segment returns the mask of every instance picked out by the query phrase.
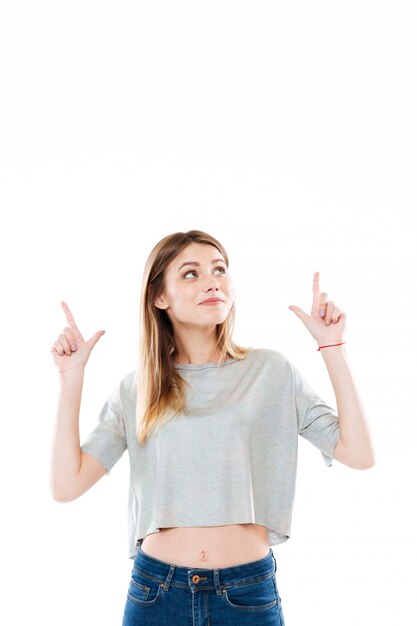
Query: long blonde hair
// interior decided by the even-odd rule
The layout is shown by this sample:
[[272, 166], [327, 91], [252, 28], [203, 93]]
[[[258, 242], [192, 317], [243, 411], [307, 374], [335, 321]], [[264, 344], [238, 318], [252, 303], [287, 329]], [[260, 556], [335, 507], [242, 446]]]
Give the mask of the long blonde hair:
[[[185, 401], [186, 381], [175, 367], [173, 355], [176, 349], [172, 323], [165, 311], [155, 306], [152, 302], [165, 290], [165, 270], [174, 258], [185, 248], [193, 242], [215, 246], [223, 256], [227, 267], [229, 267], [229, 259], [226, 251], [219, 241], [207, 233], [197, 230], [191, 230], [187, 232], [177, 232], [165, 237], [154, 246], [145, 264], [140, 305], [140, 322], [138, 366], [135, 379], [137, 392], [136, 413], [136, 434], [140, 444], [144, 444], [151, 431], [158, 428], [170, 418], [186, 412]], [[234, 343], [232, 339], [235, 317], [234, 303], [226, 319], [216, 326], [216, 351], [220, 351], [219, 367], [228, 358], [244, 359], [250, 348], [241, 347]]]

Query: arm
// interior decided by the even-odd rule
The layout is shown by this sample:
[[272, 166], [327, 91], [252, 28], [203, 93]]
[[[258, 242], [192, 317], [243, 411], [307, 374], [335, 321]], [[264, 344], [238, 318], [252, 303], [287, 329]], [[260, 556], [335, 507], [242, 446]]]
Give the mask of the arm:
[[101, 478], [106, 473], [106, 469], [93, 457], [81, 451], [80, 447], [79, 424], [79, 416], [84, 374], [84, 368], [80, 367], [63, 372], [59, 374], [60, 388], [59, 398], [52, 444], [50, 476], [50, 488], [52, 496], [56, 501], [67, 502], [75, 499], [81, 495]]
[[319, 281], [319, 272], [315, 272], [313, 279], [313, 302], [310, 316], [298, 307], [293, 305], [289, 307], [302, 321], [319, 346], [331, 346], [320, 350], [324, 359], [336, 397], [339, 421], [340, 439], [333, 452], [333, 457], [345, 464], [356, 469], [368, 469], [374, 465], [374, 456], [369, 432], [365, 417], [349, 366], [343, 344], [335, 346], [343, 341], [346, 319], [346, 313], [341, 311], [332, 300], [327, 301], [327, 292], [320, 292]]
[[374, 454], [368, 426], [358, 392], [355, 385], [347, 357], [344, 345], [328, 347], [320, 350], [327, 368], [335, 394], [337, 405], [341, 438], [334, 451], [334, 459], [356, 469], [370, 469], [374, 464]]

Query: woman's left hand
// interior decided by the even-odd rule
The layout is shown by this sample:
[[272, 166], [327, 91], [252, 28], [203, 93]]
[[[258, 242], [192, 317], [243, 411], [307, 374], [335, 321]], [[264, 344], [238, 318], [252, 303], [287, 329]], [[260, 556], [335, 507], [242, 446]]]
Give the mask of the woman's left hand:
[[[315, 272], [313, 278], [313, 300], [311, 314], [310, 316], [297, 306], [292, 305], [288, 308], [293, 311], [302, 321], [319, 345], [332, 344], [344, 341], [346, 314], [337, 307], [335, 305], [334, 301], [327, 301], [327, 292], [320, 292], [319, 283], [319, 272]], [[319, 314], [322, 310], [322, 315]]]

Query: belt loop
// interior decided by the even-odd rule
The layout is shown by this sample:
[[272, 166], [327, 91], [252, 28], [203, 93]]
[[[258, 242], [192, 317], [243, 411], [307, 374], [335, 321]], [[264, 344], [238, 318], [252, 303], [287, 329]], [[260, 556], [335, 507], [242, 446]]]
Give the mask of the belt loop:
[[163, 584], [163, 588], [165, 591], [169, 590], [171, 580], [173, 576], [175, 571], [176, 565], [172, 564], [170, 564], [170, 567], [166, 578]]
[[213, 569], [213, 573], [214, 583], [217, 595], [221, 595], [222, 593], [219, 580], [219, 569]]

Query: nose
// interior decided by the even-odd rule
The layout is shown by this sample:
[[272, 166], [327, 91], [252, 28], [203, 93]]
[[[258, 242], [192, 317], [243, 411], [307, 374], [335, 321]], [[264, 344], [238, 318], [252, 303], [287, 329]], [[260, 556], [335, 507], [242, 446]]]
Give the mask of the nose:
[[210, 290], [218, 290], [219, 288], [218, 284], [215, 278], [211, 276], [210, 276], [206, 283], [205, 282], [205, 287], [204, 289], [205, 291]]
[[204, 291], [205, 293], [209, 293], [211, 291], [215, 296], [219, 289], [218, 285], [212, 282], [211, 281], [205, 288], [204, 286]]

